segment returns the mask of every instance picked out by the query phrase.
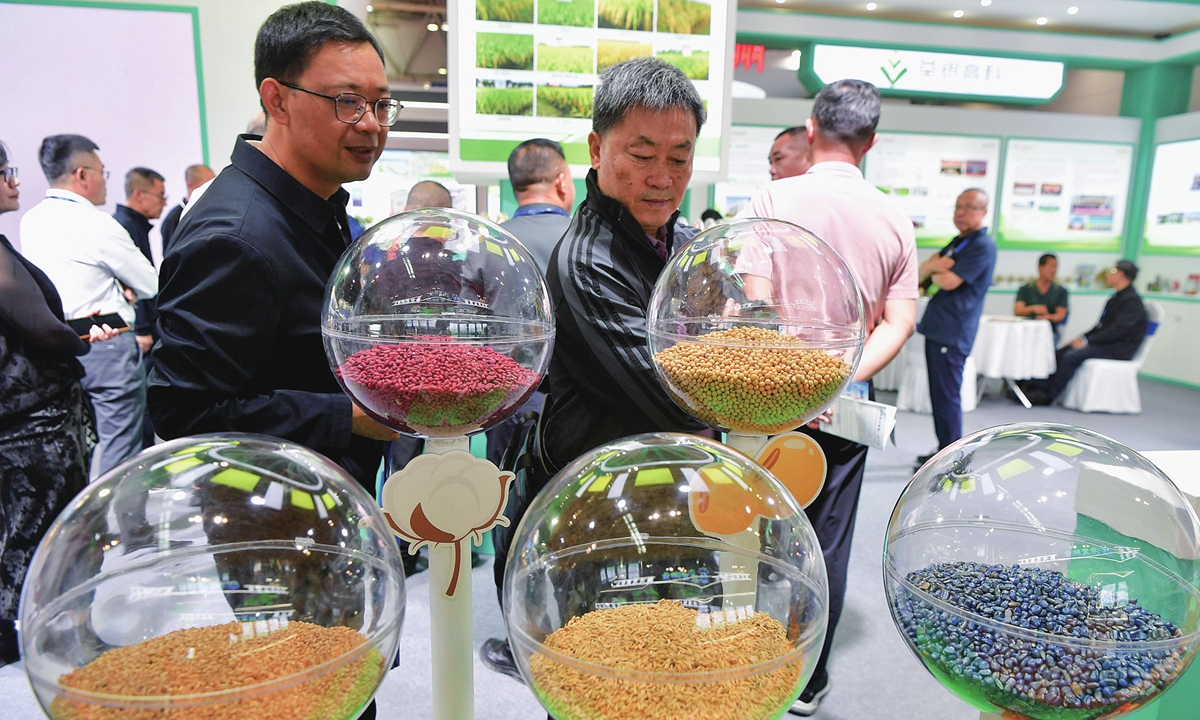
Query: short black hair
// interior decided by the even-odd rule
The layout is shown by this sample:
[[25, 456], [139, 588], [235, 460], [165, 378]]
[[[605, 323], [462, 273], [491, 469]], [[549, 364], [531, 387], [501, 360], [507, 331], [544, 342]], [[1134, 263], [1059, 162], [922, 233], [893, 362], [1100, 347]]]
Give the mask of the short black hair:
[[718, 221], [722, 220], [723, 218], [722, 214], [714, 208], [710, 208], [703, 211], [700, 217], [701, 221], [713, 220]]
[[1043, 266], [1051, 260], [1057, 261], [1057, 256], [1053, 253], [1045, 253], [1040, 256], [1038, 260], [1038, 266], [1039, 268]]
[[559, 142], [544, 138], [534, 138], [523, 142], [514, 149], [507, 160], [507, 171], [515, 193], [524, 192], [534, 185], [551, 181], [557, 176], [559, 169], [565, 162], [565, 155]]
[[153, 185], [154, 180], [165, 182], [165, 178], [157, 172], [151, 169], [143, 167], [135, 167], [127, 172], [125, 178], [125, 188], [126, 198], [131, 197], [134, 191], [140, 188], [144, 188], [148, 185]]
[[256, 89], [267, 78], [294, 83], [307, 68], [313, 57], [326, 43], [335, 42], [356, 44], [369, 42], [383, 62], [384, 56], [381, 46], [357, 17], [342, 7], [314, 0], [285, 6], [270, 15], [259, 29], [255, 45], [255, 71]]
[[798, 138], [807, 142], [807, 131], [805, 126], [801, 125], [787, 128], [782, 131], [775, 136], [775, 141], [785, 136], [788, 136], [794, 139]]
[[599, 87], [595, 90], [592, 117], [593, 131], [602, 136], [618, 125], [628, 113], [639, 106], [656, 113], [676, 108], [687, 110], [694, 116], [697, 136], [708, 117], [703, 102], [694, 83], [678, 68], [657, 57], [647, 56], [634, 58], [608, 67], [601, 76]]
[[863, 80], [843, 79], [826, 86], [816, 96], [812, 111], [812, 117], [821, 133], [826, 136], [831, 136], [846, 144], [856, 144], [868, 141], [875, 133], [881, 110], [881, 97], [877, 86]]
[[1130, 282], [1134, 281], [1138, 274], [1138, 267], [1132, 261], [1126, 260], [1121, 260], [1114, 264], [1115, 269], [1121, 271]]
[[72, 165], [72, 160], [76, 154], [93, 152], [100, 149], [95, 143], [86, 137], [73, 134], [62, 134], [45, 137], [39, 149], [39, 163], [48, 181], [52, 183], [59, 178], [75, 170], [77, 166]]

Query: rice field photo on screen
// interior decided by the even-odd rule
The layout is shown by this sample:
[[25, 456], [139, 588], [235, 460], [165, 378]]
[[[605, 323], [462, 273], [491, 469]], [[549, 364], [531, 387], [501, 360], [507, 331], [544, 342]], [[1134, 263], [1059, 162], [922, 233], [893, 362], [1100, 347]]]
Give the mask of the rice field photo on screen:
[[639, 31], [652, 31], [654, 9], [654, 0], [598, 0], [597, 21], [598, 27]]
[[534, 35], [479, 32], [476, 36], [476, 67], [483, 68], [500, 69], [533, 70], [534, 50]]
[[657, 57], [679, 68], [690, 80], [709, 80], [709, 65], [710, 55], [709, 51], [681, 49], [682, 50], [662, 50], [655, 53]]
[[658, 0], [658, 12], [656, 30], [661, 33], [668, 33], [702, 35], [710, 34], [711, 8], [710, 4], [688, 0]]
[[606, 68], [635, 57], [654, 55], [651, 43], [598, 39], [597, 44], [597, 72], [602, 71]]
[[539, 0], [537, 12], [537, 24], [585, 27], [595, 27], [595, 0]]
[[534, 5], [533, 0], [476, 0], [476, 16], [477, 20], [522, 23], [533, 23], [533, 11]]
[[591, 118], [593, 103], [593, 87], [589, 85], [585, 86], [568, 86], [538, 85], [537, 90], [537, 116], [542, 117], [580, 118], [585, 119]]
[[553, 45], [539, 43], [537, 47], [536, 69], [540, 71], [566, 73], [592, 73], [594, 66], [594, 55], [591, 46]]
[[477, 81], [476, 96], [476, 113], [483, 115], [498, 115], [527, 116], [532, 115], [534, 103], [534, 91], [532, 83], [515, 82], [502, 80], [485, 80], [481, 79]]

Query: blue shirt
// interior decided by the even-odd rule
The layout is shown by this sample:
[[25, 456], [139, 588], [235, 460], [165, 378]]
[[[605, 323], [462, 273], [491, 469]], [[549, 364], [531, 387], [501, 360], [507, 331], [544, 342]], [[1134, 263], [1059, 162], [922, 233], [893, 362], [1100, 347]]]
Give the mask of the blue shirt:
[[951, 271], [962, 279], [962, 284], [953, 290], [939, 290], [931, 299], [917, 329], [928, 339], [941, 344], [955, 347], [965, 355], [970, 354], [975, 338], [987, 290], [991, 283], [997, 254], [996, 243], [987, 233], [987, 227], [954, 239], [940, 254], [952, 256], [956, 262]]

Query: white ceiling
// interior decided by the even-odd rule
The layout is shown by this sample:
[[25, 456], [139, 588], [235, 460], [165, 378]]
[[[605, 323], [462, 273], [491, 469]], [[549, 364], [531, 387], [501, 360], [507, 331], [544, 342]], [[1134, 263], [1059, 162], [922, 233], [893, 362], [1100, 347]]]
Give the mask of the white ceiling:
[[[1162, 36], [1180, 33], [1200, 27], [1200, 0], [991, 0], [987, 7], [980, 4], [990, 0], [877, 0], [874, 12], [867, 10], [868, 0], [758, 0], [739, 0], [740, 8], [767, 8], [799, 12], [881, 19], [905, 20], [956, 25], [1018, 28], [1023, 29], [1138, 37]], [[1036, 19], [1046, 17], [1046, 24], [1038, 26]], [[954, 11], [963, 11], [962, 18], [954, 18]], [[1075, 14], [1067, 14], [1070, 7], [1079, 9]]]

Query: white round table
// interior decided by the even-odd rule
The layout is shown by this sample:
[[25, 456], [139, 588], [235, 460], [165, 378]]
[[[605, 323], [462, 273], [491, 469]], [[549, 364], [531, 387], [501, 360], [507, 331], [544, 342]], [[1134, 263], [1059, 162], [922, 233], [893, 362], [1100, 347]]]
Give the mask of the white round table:
[[1038, 320], [1008, 316], [986, 315], [981, 318], [972, 353], [978, 374], [988, 378], [1003, 379], [1026, 406], [1030, 405], [1016, 384], [1016, 380], [1049, 377], [1056, 370], [1055, 346], [1051, 323], [1046, 320]]

